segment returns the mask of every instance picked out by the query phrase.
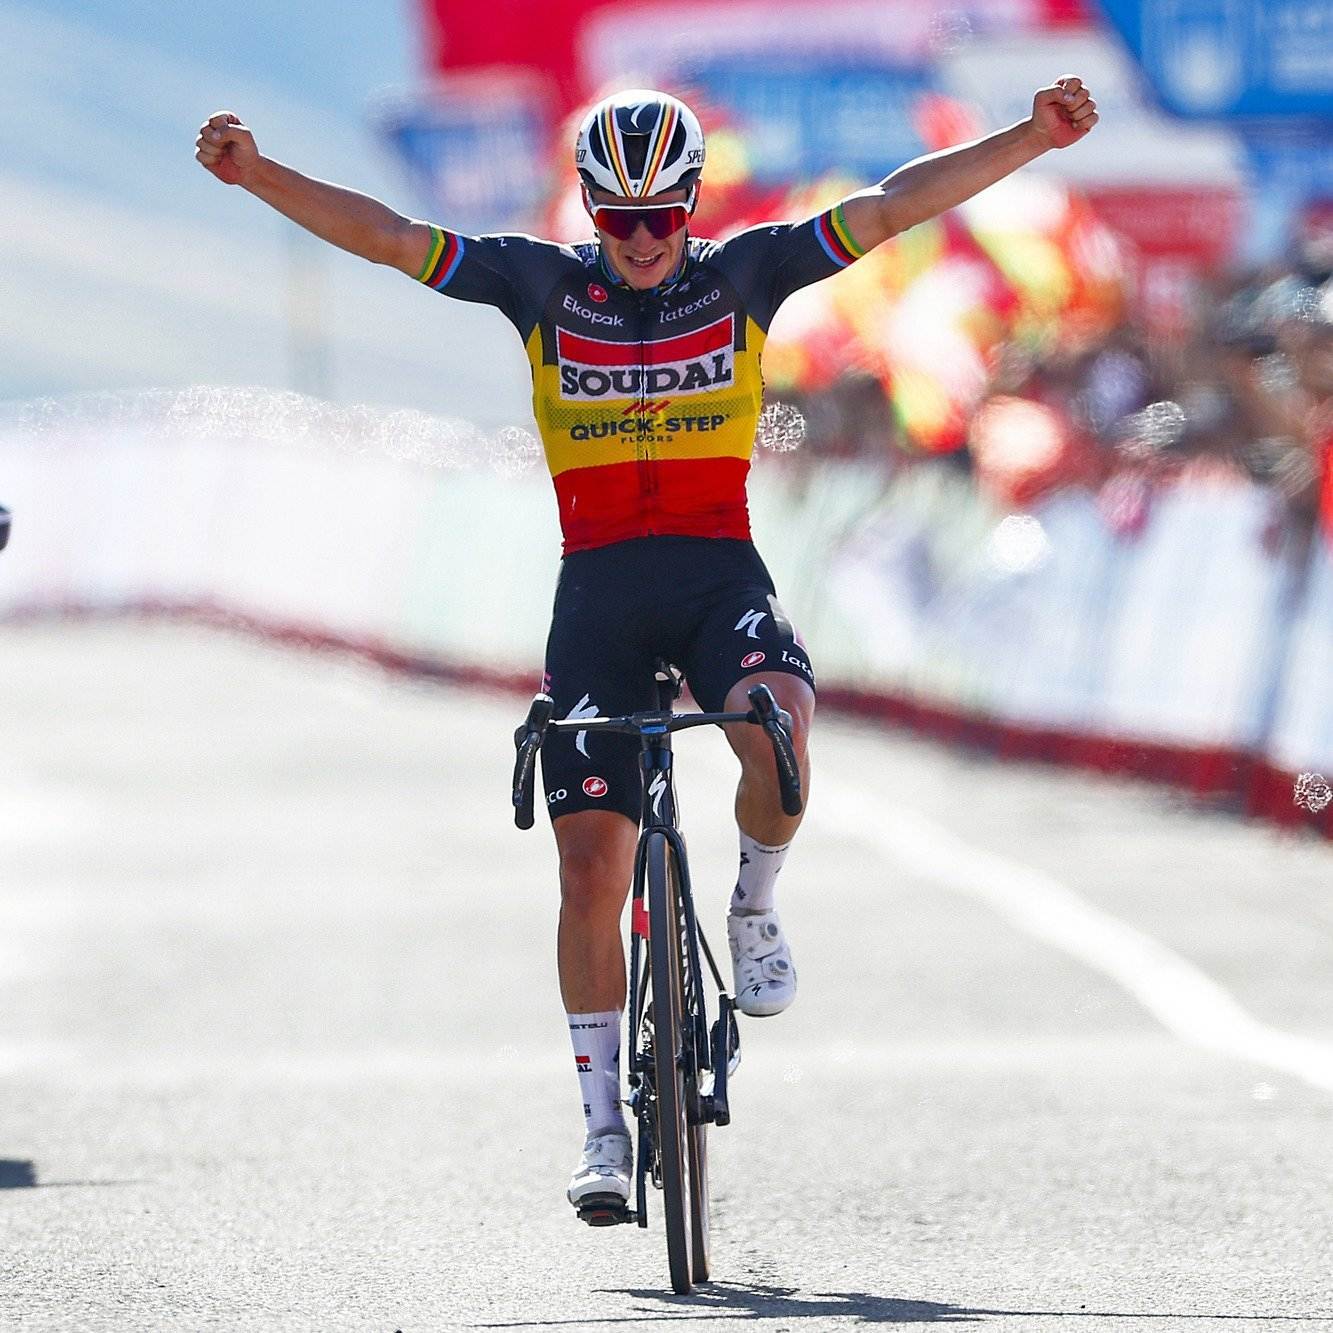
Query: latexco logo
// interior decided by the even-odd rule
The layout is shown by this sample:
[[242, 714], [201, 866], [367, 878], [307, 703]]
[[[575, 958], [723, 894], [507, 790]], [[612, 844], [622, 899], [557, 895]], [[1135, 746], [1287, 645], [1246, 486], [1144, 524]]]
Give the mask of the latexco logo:
[[813, 681], [813, 672], [808, 662], [798, 655], [783, 648], [781, 658], [783, 662], [794, 666]]
[[719, 300], [721, 296], [720, 288], [715, 290], [682, 306], [676, 308], [663, 311], [660, 316], [661, 322], [666, 323], [676, 321], [694, 314]]

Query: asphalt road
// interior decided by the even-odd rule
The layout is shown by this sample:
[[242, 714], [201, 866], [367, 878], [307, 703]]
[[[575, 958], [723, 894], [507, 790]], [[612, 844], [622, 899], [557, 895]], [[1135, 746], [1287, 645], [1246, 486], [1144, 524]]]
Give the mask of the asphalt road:
[[[548, 829], [518, 834], [507, 815], [508, 739], [522, 703], [390, 680], [369, 669], [201, 629], [109, 623], [0, 629], [0, 1211], [0, 1327], [29, 1330], [239, 1330], [630, 1329], [700, 1320], [710, 1329], [810, 1330], [945, 1322], [1006, 1331], [1333, 1327], [1333, 848], [1195, 809], [1154, 789], [987, 762], [823, 718], [811, 815], [780, 886], [803, 989], [788, 1015], [746, 1025], [731, 1127], [712, 1136], [716, 1281], [689, 1299], [669, 1294], [661, 1230], [581, 1228], [562, 1197], [583, 1128], [553, 971], [553, 851]], [[718, 928], [734, 862], [721, 738], [692, 733], [679, 742], [682, 801], [706, 923]]]

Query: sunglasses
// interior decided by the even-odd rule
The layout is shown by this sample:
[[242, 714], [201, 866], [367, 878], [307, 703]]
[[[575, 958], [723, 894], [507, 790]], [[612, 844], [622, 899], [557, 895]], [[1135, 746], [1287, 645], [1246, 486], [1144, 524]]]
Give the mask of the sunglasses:
[[591, 214], [595, 226], [622, 241], [630, 240], [641, 222], [655, 240], [663, 240], [687, 225], [690, 215], [688, 207], [683, 203], [647, 207], [630, 205], [592, 205]]

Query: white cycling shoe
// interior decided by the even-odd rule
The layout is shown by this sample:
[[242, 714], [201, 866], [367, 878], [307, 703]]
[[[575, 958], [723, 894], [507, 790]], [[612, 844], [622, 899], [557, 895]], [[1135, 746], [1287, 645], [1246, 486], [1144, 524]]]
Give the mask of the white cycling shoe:
[[580, 1162], [573, 1175], [567, 1193], [568, 1199], [578, 1212], [580, 1219], [591, 1225], [610, 1225], [624, 1220], [630, 1192], [632, 1161], [631, 1141], [627, 1133], [612, 1132], [589, 1136], [586, 1140]]
[[749, 1016], [772, 1016], [785, 1010], [796, 997], [797, 981], [790, 951], [776, 911], [769, 910], [758, 913], [740, 914], [733, 912], [728, 916], [728, 935], [733, 964], [736, 1006]]

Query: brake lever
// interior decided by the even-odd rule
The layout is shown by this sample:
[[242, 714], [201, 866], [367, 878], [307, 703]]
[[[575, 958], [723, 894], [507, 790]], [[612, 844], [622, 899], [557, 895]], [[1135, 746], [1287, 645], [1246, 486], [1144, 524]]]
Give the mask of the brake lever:
[[545, 731], [554, 713], [554, 703], [550, 696], [540, 693], [534, 697], [524, 724], [516, 729], [514, 737], [517, 754], [514, 769], [511, 798], [515, 811], [515, 824], [521, 829], [530, 829], [534, 822], [534, 779], [536, 755], [541, 746]]

